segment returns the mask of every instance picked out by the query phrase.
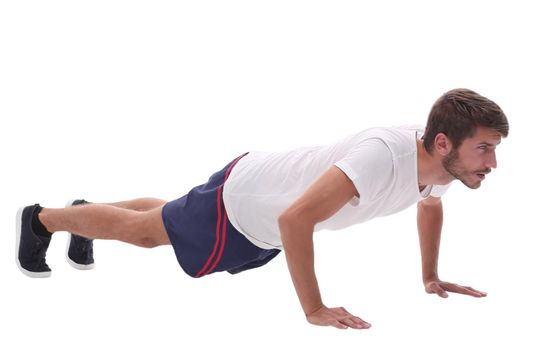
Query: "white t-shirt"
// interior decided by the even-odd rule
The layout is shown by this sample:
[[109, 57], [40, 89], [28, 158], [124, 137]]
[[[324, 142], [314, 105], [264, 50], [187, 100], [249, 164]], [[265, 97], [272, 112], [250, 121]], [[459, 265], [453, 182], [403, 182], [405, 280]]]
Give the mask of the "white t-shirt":
[[407, 126], [405, 127], [379, 128], [367, 129], [331, 145], [301, 148], [285, 152], [251, 152], [237, 162], [224, 185], [223, 198], [228, 217], [232, 225], [254, 244], [265, 249], [282, 248], [278, 218], [311, 184], [331, 166], [335, 165], [343, 171], [354, 184], [359, 194], [359, 198], [355, 197], [330, 218], [315, 225], [314, 232], [325, 229], [336, 230], [358, 224], [373, 218], [393, 214], [406, 208], [428, 196], [441, 196], [449, 186], [429, 185], [420, 194], [417, 176], [417, 148], [416, 141], [423, 133], [423, 127]]

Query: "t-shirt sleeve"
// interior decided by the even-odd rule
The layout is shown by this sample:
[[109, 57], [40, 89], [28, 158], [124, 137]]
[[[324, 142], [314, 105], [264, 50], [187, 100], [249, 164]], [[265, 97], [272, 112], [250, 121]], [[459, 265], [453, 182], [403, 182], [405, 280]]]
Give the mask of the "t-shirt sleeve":
[[434, 185], [431, 190], [429, 195], [433, 197], [439, 197], [443, 196], [451, 185], [451, 183], [450, 183], [446, 185]]
[[356, 206], [366, 202], [373, 200], [388, 190], [388, 185], [393, 176], [393, 156], [389, 148], [382, 140], [373, 138], [365, 140], [348, 151], [343, 158], [333, 164], [343, 171], [353, 183], [356, 189], [359, 194], [359, 198], [354, 197], [350, 202], [351, 206]]

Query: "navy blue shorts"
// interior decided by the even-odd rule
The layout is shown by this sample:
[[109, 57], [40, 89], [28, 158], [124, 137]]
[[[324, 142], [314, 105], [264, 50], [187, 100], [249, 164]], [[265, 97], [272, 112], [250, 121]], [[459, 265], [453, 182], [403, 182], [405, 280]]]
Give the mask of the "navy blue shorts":
[[256, 246], [235, 229], [228, 219], [222, 196], [223, 185], [235, 164], [248, 153], [245, 153], [231, 162], [221, 170], [213, 174], [205, 184], [193, 188], [189, 193], [178, 199], [167, 203], [163, 208], [162, 215], [165, 227], [179, 263], [184, 271], [192, 277], [200, 277], [214, 272], [227, 271], [233, 274], [250, 269], [262, 266], [275, 257], [281, 250], [273, 249], [266, 250]]

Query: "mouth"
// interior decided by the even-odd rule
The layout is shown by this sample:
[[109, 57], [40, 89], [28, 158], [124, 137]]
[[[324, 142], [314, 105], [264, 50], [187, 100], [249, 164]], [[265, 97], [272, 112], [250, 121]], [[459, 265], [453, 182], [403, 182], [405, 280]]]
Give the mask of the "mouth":
[[483, 170], [474, 174], [481, 180], [479, 181], [483, 181], [487, 175], [491, 172], [491, 169], [489, 168], [485, 168], [487, 169], [481, 169]]
[[486, 176], [486, 175], [490, 173], [490, 171], [486, 171], [482, 172], [476, 173], [476, 175], [480, 180], [484, 180]]

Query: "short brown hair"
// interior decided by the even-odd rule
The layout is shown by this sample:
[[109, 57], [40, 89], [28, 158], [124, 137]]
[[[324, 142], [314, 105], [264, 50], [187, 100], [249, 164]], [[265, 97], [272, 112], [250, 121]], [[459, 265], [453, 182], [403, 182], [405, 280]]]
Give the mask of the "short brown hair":
[[500, 133], [502, 137], [508, 137], [509, 126], [508, 121], [504, 113], [498, 105], [490, 100], [469, 89], [460, 88], [451, 90], [442, 95], [434, 104], [429, 115], [424, 135], [424, 146], [427, 151], [431, 153], [435, 137], [439, 133], [444, 133], [451, 141], [455, 149], [459, 147], [466, 138], [473, 136], [477, 127], [488, 127]]

